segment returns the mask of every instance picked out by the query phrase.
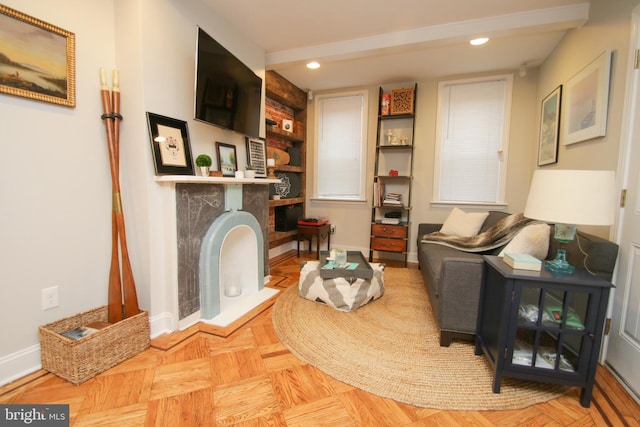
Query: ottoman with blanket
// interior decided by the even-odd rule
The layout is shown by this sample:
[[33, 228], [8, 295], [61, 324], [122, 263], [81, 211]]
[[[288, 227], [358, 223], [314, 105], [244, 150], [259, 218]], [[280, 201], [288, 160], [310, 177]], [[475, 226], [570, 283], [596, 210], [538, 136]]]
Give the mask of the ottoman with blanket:
[[[527, 219], [521, 214], [512, 214], [496, 211], [481, 213], [467, 213], [454, 209], [445, 224], [419, 224], [417, 240], [419, 266], [441, 331], [440, 346], [448, 346], [454, 338], [471, 339], [475, 336], [480, 289], [483, 278], [484, 263], [482, 255], [501, 255], [506, 252], [527, 253], [541, 259], [554, 259], [559, 243], [553, 238], [554, 226]], [[611, 280], [617, 257], [618, 248], [616, 244], [596, 236], [578, 231], [576, 239], [565, 246], [569, 263], [579, 268], [586, 268], [595, 275], [607, 280]]]
[[320, 276], [320, 261], [308, 261], [303, 264], [300, 272], [299, 289], [299, 295], [303, 298], [322, 303], [341, 311], [352, 311], [382, 296], [384, 292], [383, 276], [384, 264], [370, 263], [374, 276], [370, 279], [335, 277], [337, 278], [325, 279]]

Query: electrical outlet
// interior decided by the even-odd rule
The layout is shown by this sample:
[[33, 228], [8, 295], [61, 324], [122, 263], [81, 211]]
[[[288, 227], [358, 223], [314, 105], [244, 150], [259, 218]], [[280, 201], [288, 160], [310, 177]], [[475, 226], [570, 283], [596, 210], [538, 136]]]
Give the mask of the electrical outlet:
[[335, 234], [336, 232], [336, 225], [332, 224], [330, 226], [330, 232], [331, 234]]
[[43, 289], [42, 289], [41, 293], [42, 299], [42, 310], [46, 310], [60, 306], [59, 305], [59, 299], [58, 286], [55, 286]]

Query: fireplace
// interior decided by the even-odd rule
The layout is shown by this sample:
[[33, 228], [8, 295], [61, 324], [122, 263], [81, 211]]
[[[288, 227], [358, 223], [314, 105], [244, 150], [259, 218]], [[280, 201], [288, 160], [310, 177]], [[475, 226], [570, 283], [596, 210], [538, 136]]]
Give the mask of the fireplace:
[[199, 274], [201, 321], [219, 326], [226, 326], [258, 305], [275, 295], [278, 291], [264, 288], [263, 243], [262, 234], [258, 223], [254, 216], [246, 212], [232, 210], [218, 217], [210, 227], [202, 243], [199, 262]]
[[206, 183], [176, 183], [177, 254], [178, 260], [178, 311], [182, 329], [199, 321], [211, 325], [225, 327], [275, 295], [279, 291], [263, 286], [268, 275], [268, 185], [241, 185], [228, 180], [230, 184]]

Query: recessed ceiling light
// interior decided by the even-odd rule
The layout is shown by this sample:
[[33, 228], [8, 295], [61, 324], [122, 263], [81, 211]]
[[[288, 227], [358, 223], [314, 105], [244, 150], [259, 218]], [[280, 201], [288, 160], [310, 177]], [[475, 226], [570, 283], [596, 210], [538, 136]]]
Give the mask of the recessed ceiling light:
[[308, 69], [316, 69], [320, 67], [320, 64], [314, 60], [306, 65]]
[[480, 38], [472, 39], [470, 42], [470, 44], [476, 46], [484, 44], [488, 42], [489, 38], [485, 37]]

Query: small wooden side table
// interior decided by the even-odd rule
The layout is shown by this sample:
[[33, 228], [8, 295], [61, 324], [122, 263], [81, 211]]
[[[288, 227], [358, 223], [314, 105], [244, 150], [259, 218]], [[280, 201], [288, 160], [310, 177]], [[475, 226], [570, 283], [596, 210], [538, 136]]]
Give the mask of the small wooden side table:
[[318, 260], [320, 257], [320, 241], [326, 237], [327, 241], [327, 251], [330, 251], [330, 223], [317, 226], [312, 226], [297, 224], [297, 256], [300, 257], [300, 240], [309, 240], [309, 248], [311, 251], [313, 236], [316, 236], [317, 243], [316, 248], [316, 253]]

